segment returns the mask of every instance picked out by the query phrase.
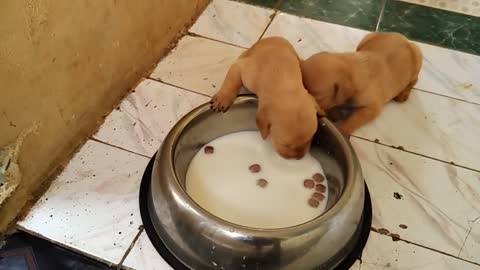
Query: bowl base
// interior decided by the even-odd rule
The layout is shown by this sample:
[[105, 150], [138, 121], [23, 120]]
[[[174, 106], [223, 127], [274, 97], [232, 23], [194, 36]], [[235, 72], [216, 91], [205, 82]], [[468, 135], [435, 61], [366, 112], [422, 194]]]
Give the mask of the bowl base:
[[[144, 228], [144, 229], [153, 245], [162, 258], [175, 270], [191, 270], [181, 262], [174, 254], [170, 252], [156, 233], [154, 226], [151, 219], [149, 209], [151, 176], [156, 153], [149, 162], [142, 177], [140, 188], [139, 200], [141, 216]], [[369, 236], [372, 219], [372, 206], [369, 192], [366, 183], [365, 185], [365, 196], [362, 223], [354, 237], [357, 239], [354, 246], [349, 248], [347, 256], [333, 269], [328, 269], [323, 266], [318, 269], [333, 270], [347, 270], [360, 258]]]

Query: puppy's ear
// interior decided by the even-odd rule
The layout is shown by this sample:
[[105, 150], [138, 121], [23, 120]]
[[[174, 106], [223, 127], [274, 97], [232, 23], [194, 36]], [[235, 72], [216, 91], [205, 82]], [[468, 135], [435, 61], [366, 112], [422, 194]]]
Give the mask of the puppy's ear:
[[270, 123], [267, 111], [264, 107], [259, 107], [259, 108], [256, 115], [256, 123], [259, 130], [263, 139], [265, 139], [269, 136], [270, 132], [271, 123]]

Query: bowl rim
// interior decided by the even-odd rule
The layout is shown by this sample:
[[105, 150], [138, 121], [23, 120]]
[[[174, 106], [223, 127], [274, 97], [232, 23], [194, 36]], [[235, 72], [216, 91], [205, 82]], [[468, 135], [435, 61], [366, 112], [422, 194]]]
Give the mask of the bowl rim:
[[[339, 143], [345, 154], [346, 164], [346, 183], [352, 183], [344, 186], [343, 190], [335, 204], [317, 217], [302, 223], [286, 227], [272, 228], [258, 228], [246, 226], [228, 221], [211, 213], [199, 205], [187, 192], [182, 186], [174, 168], [174, 159], [176, 146], [182, 134], [191, 121], [203, 114], [211, 111], [210, 102], [207, 102], [200, 105], [183, 116], [173, 127], [165, 139], [163, 145], [168, 145], [167, 160], [169, 164], [170, 172], [174, 179], [173, 184], [176, 190], [188, 201], [189, 207], [193, 209], [196, 213], [206, 219], [213, 220], [215, 223], [231, 227], [235, 230], [241, 231], [247, 233], [264, 232], [287, 232], [301, 230], [308, 226], [316, 227], [315, 225], [327, 222], [341, 210], [343, 205], [347, 203], [349, 196], [353, 191], [353, 181], [356, 181], [355, 172], [358, 166], [355, 160], [355, 155], [351, 145], [346, 138], [335, 126], [332, 122], [325, 117], [318, 118], [319, 125], [326, 126], [333, 136], [338, 139]], [[237, 96], [232, 106], [240, 104], [252, 102], [259, 102], [255, 94], [242, 94]], [[162, 156], [158, 154], [157, 158]]]

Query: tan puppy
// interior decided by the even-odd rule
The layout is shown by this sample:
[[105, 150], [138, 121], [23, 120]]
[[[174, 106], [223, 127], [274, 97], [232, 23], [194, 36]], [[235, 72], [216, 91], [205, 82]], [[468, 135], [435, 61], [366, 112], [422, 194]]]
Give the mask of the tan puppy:
[[316, 54], [301, 63], [304, 85], [315, 98], [322, 109], [329, 112], [342, 109], [353, 110], [351, 114], [336, 125], [344, 134], [348, 135], [380, 114], [385, 104], [393, 99], [398, 102], [403, 102], [407, 100], [411, 90], [416, 83], [422, 64], [422, 56], [418, 47], [414, 44], [409, 42], [403, 35], [396, 33], [368, 33], [357, 47], [357, 53], [330, 53], [324, 52]]
[[260, 40], [249, 49], [242, 54], [230, 68], [221, 88], [211, 100], [212, 109], [216, 111], [226, 111], [238, 95], [242, 85], [257, 95], [259, 103], [256, 119], [257, 126], [264, 140], [270, 135], [275, 149], [283, 157], [289, 159], [301, 159], [309, 149], [312, 138], [317, 129], [317, 111], [318, 105], [314, 99], [303, 86], [300, 61], [292, 45], [285, 39], [278, 37], [270, 37]]

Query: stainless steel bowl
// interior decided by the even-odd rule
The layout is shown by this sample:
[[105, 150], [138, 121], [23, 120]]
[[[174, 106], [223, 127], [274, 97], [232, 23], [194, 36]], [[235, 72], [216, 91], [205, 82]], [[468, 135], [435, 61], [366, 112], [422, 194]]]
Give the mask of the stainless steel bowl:
[[266, 229], [252, 228], [230, 223], [206, 211], [193, 201], [185, 191], [185, 177], [189, 163], [198, 150], [207, 143], [220, 136], [237, 131], [256, 130], [255, 118], [257, 106], [257, 99], [252, 95], [239, 96], [227, 113], [214, 113], [209, 108], [209, 104], [204, 104], [190, 112], [177, 123], [167, 136], [156, 156], [152, 175], [149, 212], [156, 232], [166, 247], [185, 265], [192, 269], [283, 269], [287, 270], [316, 269], [332, 269], [337, 266], [354, 246], [362, 219], [364, 200], [364, 184], [359, 164], [350, 144], [326, 118], [319, 119], [319, 128], [311, 146], [320, 148], [316, 157], [323, 167], [328, 180], [329, 194], [326, 213], [308, 222], [291, 227], [276, 229]]

